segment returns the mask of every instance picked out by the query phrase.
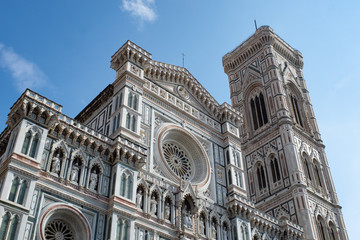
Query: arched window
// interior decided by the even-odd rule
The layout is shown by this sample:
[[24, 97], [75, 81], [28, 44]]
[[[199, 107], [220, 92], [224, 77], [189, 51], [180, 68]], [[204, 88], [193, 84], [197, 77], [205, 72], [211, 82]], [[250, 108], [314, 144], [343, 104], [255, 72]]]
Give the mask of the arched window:
[[16, 232], [17, 234], [17, 229], [19, 222], [19, 218], [16, 214], [12, 219], [8, 235], [8, 240], [15, 240]]
[[132, 93], [129, 93], [128, 96], [128, 106], [131, 107], [132, 107], [132, 96], [133, 98]]
[[337, 237], [337, 233], [335, 225], [330, 221], [329, 223], [329, 227], [330, 235], [329, 233], [330, 237], [330, 240], [335, 240], [339, 239]]
[[9, 225], [10, 220], [11, 216], [9, 212], [7, 212], [3, 217], [1, 222], [0, 231], [0, 239], [6, 239], [6, 236]]
[[322, 219], [319, 215], [317, 219], [317, 224], [319, 239], [321, 240], [325, 240], [326, 232], [326, 231], [323, 220]]
[[27, 189], [27, 181], [23, 180], [20, 187], [19, 193], [17, 199], [17, 203], [19, 204], [23, 204], [24, 198], [25, 198], [25, 194]]
[[20, 151], [24, 154], [28, 154], [27, 153], [29, 149], [30, 141], [32, 136], [31, 131], [28, 131], [25, 136], [24, 142], [23, 144], [22, 151]]
[[134, 95], [133, 102], [133, 106], [132, 106], [134, 110], [137, 110], [137, 97], [138, 96]]
[[297, 99], [292, 95], [290, 97], [292, 109], [293, 110], [294, 118], [297, 124], [301, 125], [303, 128], [303, 125], [301, 117], [299, 108]]
[[121, 182], [120, 195], [124, 197], [125, 197], [125, 191], [126, 187], [127, 183], [126, 185], [127, 179], [127, 175], [124, 173], [123, 173], [121, 178]]
[[127, 189], [126, 193], [126, 197], [129, 199], [131, 199], [132, 187], [132, 180], [130, 176], [129, 176], [127, 181], [127, 185], [126, 189]]
[[315, 174], [316, 184], [317, 182], [318, 186], [322, 187], [322, 184], [320, 175], [320, 171], [316, 163], [314, 161], [314, 166]]
[[17, 194], [18, 188], [20, 183], [20, 179], [17, 177], [16, 176], [13, 180], [12, 185], [9, 196], [9, 201], [13, 201], [14, 203], [15, 199], [15, 198]]
[[130, 117], [131, 119], [129, 112], [126, 117], [126, 128], [130, 129]]
[[311, 182], [312, 180], [309, 167], [307, 159], [304, 157], [303, 158], [303, 166], [305, 173], [306, 176]]
[[29, 156], [33, 158], [35, 157], [39, 141], [39, 137], [38, 134], [36, 134], [32, 141], [30, 152]]
[[229, 185], [233, 184], [232, 183], [231, 170], [228, 170], [228, 177]]
[[136, 117], [134, 116], [132, 116], [131, 129], [133, 131], [135, 131], [136, 127]]
[[268, 123], [268, 118], [267, 116], [265, 103], [263, 94], [261, 93], [257, 96], [256, 96], [250, 100], [250, 105], [252, 117], [253, 118], [254, 130], [256, 130], [260, 127], [267, 123]]
[[280, 180], [281, 178], [281, 176], [278, 162], [277, 158], [273, 157], [272, 157], [270, 161], [270, 165], [273, 181], [274, 183]]
[[265, 187], [266, 189], [266, 178], [264, 168], [262, 165], [260, 165], [257, 167], [256, 174], [257, 172], [258, 186], [260, 191], [264, 189]]
[[128, 238], [128, 232], [129, 224], [127, 220], [122, 220], [124, 219], [119, 218], [117, 222], [116, 239], [123, 240], [127, 240]]
[[117, 117], [116, 124], [116, 129], [118, 129], [120, 125], [120, 114], [119, 112]]

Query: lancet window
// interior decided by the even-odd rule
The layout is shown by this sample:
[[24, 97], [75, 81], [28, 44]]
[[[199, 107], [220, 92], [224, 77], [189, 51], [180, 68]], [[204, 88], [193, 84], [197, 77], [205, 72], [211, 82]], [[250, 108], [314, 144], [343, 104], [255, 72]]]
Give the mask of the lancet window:
[[12, 215], [8, 212], [6, 212], [4, 216], [2, 218], [0, 229], [0, 239], [14, 240], [16, 236], [17, 230], [19, 223], [19, 219], [18, 215]]
[[23, 204], [24, 199], [28, 184], [26, 180], [20, 180], [20, 178], [19, 177], [15, 177], [13, 180], [9, 195], [8, 200], [19, 204]]
[[273, 156], [272, 156], [270, 160], [270, 165], [272, 177], [274, 183], [280, 180], [281, 178], [280, 170], [279, 166], [279, 162], [277, 158]]
[[252, 118], [253, 120], [254, 130], [256, 130], [261, 127], [267, 123], [268, 123], [268, 119], [266, 109], [264, 97], [262, 93], [260, 93], [260, 94], [253, 97], [250, 101], [250, 105]]
[[264, 167], [263, 165], [259, 164], [257, 168], [256, 167], [256, 172], [258, 183], [258, 187], [260, 191], [266, 188], [266, 179]]
[[138, 98], [139, 97], [135, 94], [130, 92], [128, 95], [128, 106], [134, 109], [135, 110], [137, 110]]
[[303, 124], [300, 112], [298, 101], [296, 97], [292, 95], [290, 95], [291, 106], [293, 111], [294, 120], [295, 120], [297, 124], [301, 125], [303, 128]]
[[131, 175], [129, 173], [125, 172], [124, 171], [121, 177], [120, 194], [123, 197], [127, 197], [125, 198], [131, 199], [132, 187], [133, 184], [132, 183]]
[[25, 136], [21, 153], [28, 155], [33, 158], [35, 158], [36, 155], [40, 137], [39, 138], [39, 133], [35, 133], [30, 130], [25, 134]]

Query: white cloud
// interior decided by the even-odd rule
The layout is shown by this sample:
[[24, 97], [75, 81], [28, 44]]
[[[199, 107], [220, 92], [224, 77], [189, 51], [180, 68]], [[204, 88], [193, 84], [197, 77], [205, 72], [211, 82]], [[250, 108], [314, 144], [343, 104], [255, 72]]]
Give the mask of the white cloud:
[[1, 67], [9, 71], [15, 81], [15, 85], [19, 91], [23, 91], [27, 88], [34, 88], [43, 86], [46, 82], [46, 78], [45, 74], [41, 71], [37, 65], [27, 60], [15, 52], [14, 52], [12, 48], [8, 47], [1, 43], [0, 44], [0, 67]]
[[128, 12], [134, 17], [139, 18], [142, 22], [145, 21], [152, 22], [156, 20], [157, 16], [154, 10], [154, 0], [122, 0], [122, 9]]

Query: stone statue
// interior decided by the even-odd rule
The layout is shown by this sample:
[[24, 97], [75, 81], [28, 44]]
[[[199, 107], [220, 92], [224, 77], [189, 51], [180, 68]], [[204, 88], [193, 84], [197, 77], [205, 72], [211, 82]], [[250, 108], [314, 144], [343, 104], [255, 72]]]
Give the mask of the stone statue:
[[153, 194], [150, 204], [150, 214], [155, 216], [156, 215], [157, 207], [157, 202], [154, 195]]
[[171, 210], [170, 207], [170, 203], [168, 202], [166, 202], [164, 216], [165, 220], [170, 220], [170, 214]]
[[203, 235], [205, 234], [205, 229], [204, 220], [202, 217], [199, 222], [199, 233]]
[[79, 176], [78, 177], [79, 173], [79, 166], [77, 164], [73, 164], [70, 177], [70, 181], [77, 182], [78, 182]]
[[190, 210], [184, 210], [183, 214], [184, 216], [183, 215], [184, 225], [185, 227], [190, 228], [192, 227], [192, 222]]
[[97, 190], [94, 188], [96, 188], [98, 180], [98, 174], [97, 174], [95, 169], [91, 172], [90, 177], [90, 181], [89, 186], [90, 190]]
[[217, 233], [215, 224], [212, 224], [211, 230], [212, 238], [216, 239], [217, 235], [216, 237]]
[[51, 172], [56, 173], [58, 176], [60, 172], [60, 157], [59, 159], [60, 154], [58, 152], [55, 156], [54, 158], [53, 156], [52, 163], [52, 167]]
[[140, 189], [138, 193], [137, 192], [136, 201], [136, 207], [142, 209], [142, 205], [143, 193], [141, 189]]

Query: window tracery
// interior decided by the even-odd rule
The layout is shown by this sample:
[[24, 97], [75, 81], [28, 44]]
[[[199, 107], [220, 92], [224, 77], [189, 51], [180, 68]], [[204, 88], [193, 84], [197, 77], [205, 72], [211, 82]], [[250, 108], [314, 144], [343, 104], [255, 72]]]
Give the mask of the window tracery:
[[262, 92], [261, 92], [257, 95], [256, 93], [250, 100], [250, 104], [251, 114], [253, 122], [254, 130], [256, 130], [261, 127], [267, 123], [268, 123], [268, 119], [267, 114], [264, 97]]

